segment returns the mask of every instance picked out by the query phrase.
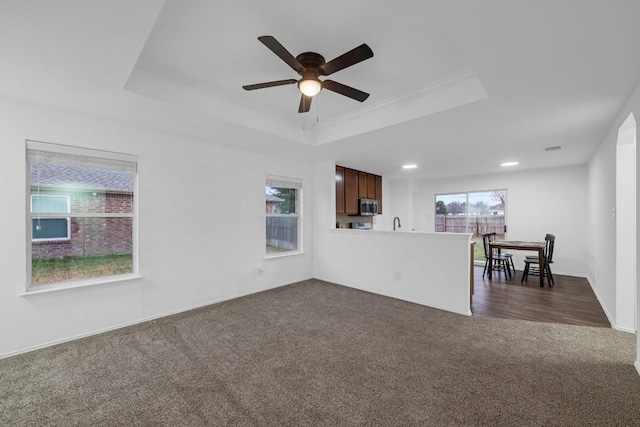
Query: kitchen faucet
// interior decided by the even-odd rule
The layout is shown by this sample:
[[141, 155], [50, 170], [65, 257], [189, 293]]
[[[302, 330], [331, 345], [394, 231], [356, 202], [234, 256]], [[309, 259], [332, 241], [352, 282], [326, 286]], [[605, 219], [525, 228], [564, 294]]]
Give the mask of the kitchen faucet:
[[398, 228], [401, 228], [401, 225], [399, 217], [395, 216], [393, 220], [393, 230], [396, 231], [396, 221], [397, 219], [397, 224]]

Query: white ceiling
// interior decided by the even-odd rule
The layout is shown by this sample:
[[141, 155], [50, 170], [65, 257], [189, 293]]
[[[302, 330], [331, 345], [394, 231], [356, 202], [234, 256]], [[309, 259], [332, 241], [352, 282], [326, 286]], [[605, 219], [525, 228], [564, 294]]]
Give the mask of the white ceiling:
[[[374, 7], [366, 0], [343, 2], [324, 1], [323, 7], [314, 8], [313, 19], [308, 19], [310, 3], [278, 0], [269, 2], [203, 1], [166, 3], [144, 47], [127, 87], [130, 91], [185, 107], [245, 126], [313, 145], [335, 141], [486, 98], [485, 91], [443, 20], [434, 2], [414, 2], [413, 13], [402, 16], [401, 25], [390, 25], [387, 18], [396, 14], [397, 6], [390, 2], [380, 2]], [[297, 114], [300, 93], [295, 84], [249, 92], [242, 90], [241, 85], [299, 77], [296, 72], [256, 39], [262, 35], [273, 35], [295, 56], [306, 51], [318, 52], [328, 61], [365, 42], [374, 50], [373, 58], [333, 74], [330, 78], [371, 93], [364, 104], [325, 90], [313, 98], [311, 113]]]
[[[439, 177], [497, 172], [502, 161], [520, 160], [519, 169], [586, 163], [612, 123], [613, 119], [640, 80], [640, 2], [633, 0], [568, 0], [546, 1], [514, 0], [416, 0], [399, 3], [363, 0], [310, 2], [306, 1], [111, 0], [105, 3], [76, 0], [6, 0], [0, 2], [0, 95], [26, 100], [246, 148], [306, 160], [335, 159], [338, 163], [389, 177]], [[294, 56], [304, 51], [318, 51], [327, 61], [365, 42], [372, 48], [375, 57], [334, 74], [330, 78], [372, 94], [363, 104], [325, 90], [314, 99], [310, 113], [298, 114], [299, 93], [294, 85], [244, 92], [241, 85], [298, 77], [295, 72], [256, 39], [263, 34], [275, 36]], [[420, 168], [407, 173], [399, 168], [405, 162], [416, 162]], [[221, 130], [240, 136], [220, 141]], [[545, 152], [544, 147], [562, 145], [561, 151]]]

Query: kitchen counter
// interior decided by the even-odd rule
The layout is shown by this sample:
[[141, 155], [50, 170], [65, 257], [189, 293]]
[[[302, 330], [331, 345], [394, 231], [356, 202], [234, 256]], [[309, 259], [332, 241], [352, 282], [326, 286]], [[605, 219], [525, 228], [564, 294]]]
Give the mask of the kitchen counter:
[[462, 240], [471, 241], [472, 233], [459, 233], [437, 232], [409, 231], [399, 230], [395, 231], [391, 230], [366, 230], [345, 228], [343, 229], [332, 228], [330, 232], [337, 233], [349, 233], [373, 235], [403, 237], [429, 238], [440, 239]]

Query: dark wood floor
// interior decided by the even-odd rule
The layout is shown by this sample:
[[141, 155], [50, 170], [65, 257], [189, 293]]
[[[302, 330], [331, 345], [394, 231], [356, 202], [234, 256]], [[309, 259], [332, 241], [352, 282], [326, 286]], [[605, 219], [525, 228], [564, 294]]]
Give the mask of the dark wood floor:
[[549, 288], [545, 279], [545, 288], [540, 288], [538, 276], [531, 276], [521, 286], [520, 281], [522, 272], [520, 269], [511, 280], [505, 280], [503, 272], [494, 272], [492, 280], [482, 277], [483, 267], [477, 265], [474, 269], [475, 287], [471, 308], [474, 316], [492, 317], [507, 319], [515, 319], [576, 325], [603, 327], [612, 327], [586, 279], [554, 274], [555, 287]]

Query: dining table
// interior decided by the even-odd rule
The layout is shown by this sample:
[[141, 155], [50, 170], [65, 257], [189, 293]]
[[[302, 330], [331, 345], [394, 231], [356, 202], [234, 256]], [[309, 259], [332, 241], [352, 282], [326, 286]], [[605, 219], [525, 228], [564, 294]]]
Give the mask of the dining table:
[[[496, 240], [489, 243], [489, 250], [491, 255], [495, 251], [508, 250], [506, 249], [512, 250], [533, 251], [538, 253], [540, 287], [544, 287], [544, 278], [545, 274], [544, 261], [544, 251], [546, 246], [546, 242], [530, 241], [520, 241]], [[493, 262], [493, 257], [490, 255], [488, 262], [488, 278], [492, 280]]]

